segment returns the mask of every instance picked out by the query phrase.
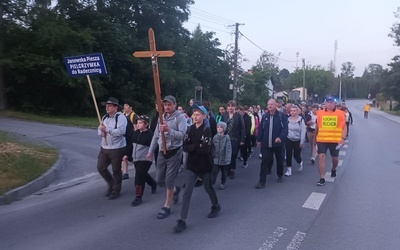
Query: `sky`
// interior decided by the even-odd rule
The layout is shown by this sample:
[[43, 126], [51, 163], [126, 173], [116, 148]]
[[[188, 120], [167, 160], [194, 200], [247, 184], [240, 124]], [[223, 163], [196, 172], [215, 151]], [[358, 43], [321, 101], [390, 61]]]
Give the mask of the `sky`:
[[241, 52], [248, 61], [240, 65], [246, 70], [256, 63], [263, 51], [267, 51], [273, 53], [280, 58], [278, 64], [280, 69], [286, 68], [291, 72], [295, 71], [296, 66], [301, 67], [303, 57], [307, 65], [315, 66], [319, 65], [328, 69], [329, 62], [334, 60], [335, 48], [335, 40], [337, 41], [336, 60], [336, 74], [340, 73], [341, 65], [349, 60], [355, 67], [355, 76], [361, 76], [367, 66], [372, 63], [380, 64], [386, 69], [394, 56], [400, 55], [400, 47], [395, 47], [393, 38], [388, 37], [394, 23], [400, 21], [394, 14], [400, 6], [400, 1], [390, 0], [299, 0], [249, 0], [245, 1], [235, 0], [195, 0], [195, 4], [190, 7], [191, 13], [190, 20], [183, 25], [192, 32], [199, 23], [203, 32], [209, 31], [216, 32], [215, 37], [221, 41], [221, 50], [234, 43], [234, 23], [240, 23], [239, 30], [244, 36], [239, 36], [239, 48]]

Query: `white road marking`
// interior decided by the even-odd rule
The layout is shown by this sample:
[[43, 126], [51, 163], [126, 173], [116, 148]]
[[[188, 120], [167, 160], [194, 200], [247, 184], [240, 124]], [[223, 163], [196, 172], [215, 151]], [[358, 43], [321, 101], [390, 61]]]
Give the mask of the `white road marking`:
[[304, 240], [306, 235], [307, 234], [299, 231], [295, 234], [295, 235], [292, 240], [289, 244], [286, 249], [289, 250], [296, 250], [300, 248], [301, 244]]
[[342, 166], [343, 164], [343, 160], [339, 160], [338, 163], [338, 167]]
[[312, 193], [311, 193], [307, 200], [305, 202], [302, 207], [305, 208], [313, 209], [315, 210], [319, 210], [320, 207], [326, 196], [326, 194], [322, 193], [314, 192]]
[[348, 148], [348, 145], [346, 144], [342, 146], [344, 147], [342, 148]]
[[260, 250], [268, 250], [273, 249], [274, 245], [278, 242], [279, 238], [285, 233], [283, 232], [287, 230], [287, 228], [277, 227], [277, 229], [273, 232], [272, 236], [269, 236], [267, 240], [263, 243], [263, 246], [258, 249]]
[[339, 155], [341, 156], [345, 156], [347, 152], [345, 151], [339, 151]]

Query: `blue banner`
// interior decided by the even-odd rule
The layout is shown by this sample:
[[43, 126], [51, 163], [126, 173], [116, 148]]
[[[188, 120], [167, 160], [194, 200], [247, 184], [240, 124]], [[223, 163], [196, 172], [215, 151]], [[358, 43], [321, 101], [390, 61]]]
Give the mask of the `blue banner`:
[[103, 56], [100, 52], [96, 54], [92, 54], [84, 55], [69, 57], [65, 57], [64, 60], [68, 74], [68, 75], [73, 77], [90, 75], [101, 74], [107, 74], [107, 73], [104, 61]]

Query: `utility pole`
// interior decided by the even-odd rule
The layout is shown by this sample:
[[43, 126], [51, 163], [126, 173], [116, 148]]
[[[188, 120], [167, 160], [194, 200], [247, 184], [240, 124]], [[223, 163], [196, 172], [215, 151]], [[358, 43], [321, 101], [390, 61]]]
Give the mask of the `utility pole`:
[[303, 87], [302, 96], [302, 100], [305, 101], [305, 90], [306, 92], [305, 85], [305, 58], [302, 58], [303, 68]]
[[237, 84], [238, 78], [238, 48], [239, 30], [239, 25], [245, 25], [243, 24], [235, 23], [235, 42], [234, 55], [234, 59], [233, 78], [233, 99], [236, 103], [237, 97], [237, 92], [238, 88]]

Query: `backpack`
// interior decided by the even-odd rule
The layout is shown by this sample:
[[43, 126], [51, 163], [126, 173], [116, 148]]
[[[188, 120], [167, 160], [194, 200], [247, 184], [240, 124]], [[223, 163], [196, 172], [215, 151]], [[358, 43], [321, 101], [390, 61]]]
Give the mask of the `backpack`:
[[[125, 137], [127, 144], [131, 142], [132, 140], [133, 128], [133, 124], [124, 114], [123, 116], [127, 121], [126, 129], [124, 134], [122, 135]], [[117, 126], [118, 118], [120, 114], [116, 114], [115, 117], [115, 128], [113, 129], [117, 129]], [[106, 120], [104, 119], [110, 116], [107, 115], [105, 115], [102, 120], [102, 121]]]

